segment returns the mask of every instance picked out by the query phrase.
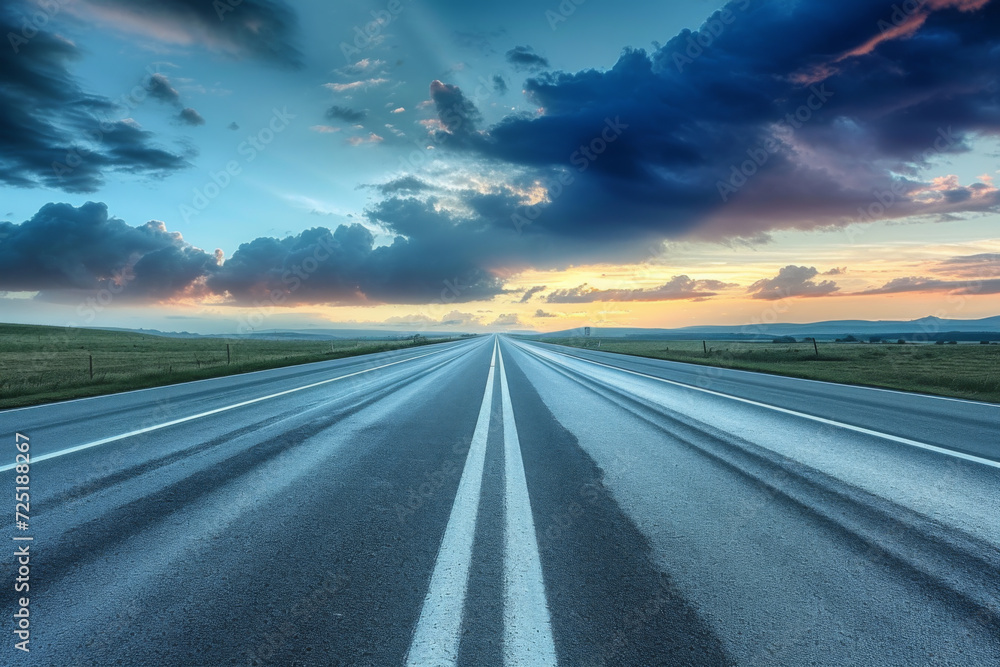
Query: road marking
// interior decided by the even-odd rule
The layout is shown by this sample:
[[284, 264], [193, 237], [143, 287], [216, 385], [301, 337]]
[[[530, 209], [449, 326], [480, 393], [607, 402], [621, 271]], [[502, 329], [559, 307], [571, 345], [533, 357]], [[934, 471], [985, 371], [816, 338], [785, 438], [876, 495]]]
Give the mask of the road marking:
[[[814, 379], [780, 375], [716, 366], [648, 357], [640, 357], [621, 353], [593, 350], [585, 350], [587, 352], [618, 357], [626, 357], [628, 361], [648, 363], [648, 365], [656, 365], [648, 362], [661, 362], [665, 364], [683, 366], [687, 368], [702, 369], [714, 369], [727, 373], [739, 373], [772, 378], [778, 377], [791, 382], [807, 382], [859, 390], [882, 392], [906, 396], [914, 396], [929, 399], [962, 403], [973, 405], [1000, 408], [1000, 403], [995, 403], [915, 392], [910, 392], [881, 387], [877, 387], [865, 385], [849, 384]], [[538, 341], [540, 345], [564, 347], [557, 344]], [[576, 354], [562, 353], [574, 358], [581, 359], [587, 358]]]
[[436, 560], [430, 583], [407, 657], [407, 666], [431, 667], [456, 665], [461, 634], [461, 624], [468, 583], [481, 491], [487, 441], [492, 409], [495, 368], [495, 358], [498, 352], [498, 342], [496, 338], [483, 400], [457, 493]]
[[501, 388], [505, 458], [505, 478], [504, 625], [503, 649], [505, 665], [515, 667], [525, 665], [541, 666], [558, 664], [556, 656], [535, 528], [526, 481], [523, 462], [502, 355], [498, 347]]
[[[329, 379], [223, 407], [117, 435], [90, 442], [36, 457], [32, 459], [32, 463], [44, 461], [131, 437], [155, 431], [202, 418], [283, 396], [385, 368], [440, 353], [440, 350], [417, 356]], [[0, 473], [13, 469], [16, 464], [0, 465]]]
[[[122, 394], [135, 394], [152, 391], [177, 388], [192, 384], [205, 383], [242, 378], [254, 375], [279, 371], [288, 371], [293, 372], [324, 364], [329, 364], [345, 360], [351, 363], [357, 361], [363, 361], [366, 354], [338, 359], [305, 363], [234, 374], [225, 376], [214, 377], [144, 388], [109, 394], [104, 394], [35, 405], [0, 410], [0, 417], [14, 412], [46, 408], [80, 402], [104, 399]], [[373, 354], [390, 354], [396, 352], [410, 352], [414, 348], [401, 348], [383, 353], [369, 353]], [[434, 353], [458, 347], [458, 344], [435, 351]], [[436, 343], [432, 345], [441, 345], [441, 343]], [[409, 358], [402, 361], [413, 359]]]
[[[577, 356], [545, 349], [545, 353], [563, 356], [579, 361], [601, 366], [624, 373], [630, 374], [724, 398], [821, 423], [910, 446], [1000, 469], [1000, 462], [885, 433], [812, 415], [805, 413], [715, 391], [688, 384], [618, 367]], [[532, 354], [538, 355], [538, 351], [533, 351]]]

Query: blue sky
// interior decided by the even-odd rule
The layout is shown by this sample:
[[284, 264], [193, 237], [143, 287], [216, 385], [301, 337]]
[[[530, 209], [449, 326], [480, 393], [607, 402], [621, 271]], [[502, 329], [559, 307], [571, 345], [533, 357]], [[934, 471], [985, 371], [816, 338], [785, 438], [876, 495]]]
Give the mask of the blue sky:
[[[665, 326], [754, 320], [780, 302], [782, 319], [991, 315], [1000, 286], [997, 195], [1000, 42], [997, 3], [986, 0], [912, 0], [908, 3], [854, 0], [834, 6], [799, 1], [581, 2], [320, 2], [159, 0], [19, 0], [4, 7], [4, 78], [0, 82], [8, 133], [0, 138], [0, 207], [1, 307], [10, 321], [163, 327], [184, 317], [198, 330], [229, 331], [262, 309], [270, 326], [402, 326], [561, 328], [586, 324]], [[79, 305], [103, 290], [116, 296], [95, 321], [79, 322]], [[314, 270], [302, 271], [302, 261], [320, 253]]]
[[[234, 57], [222, 49], [151, 40], [149, 33], [115, 28], [115, 23], [94, 18], [85, 7], [64, 10], [52, 17], [60, 32], [79, 46], [81, 56], [72, 69], [87, 91], [126, 103], [114, 116], [135, 119], [167, 146], [197, 149], [190, 167], [163, 180], [112, 178], [96, 192], [69, 197], [58, 188], [4, 191], [4, 218], [19, 221], [32, 217], [43, 200], [82, 203], [90, 199], [112, 202], [113, 214], [131, 222], [160, 218], [197, 246], [234, 248], [251, 237], [292, 233], [317, 224], [340, 224], [364, 209], [372, 194], [361, 186], [381, 182], [400, 168], [402, 158], [423, 141], [426, 133], [416, 122], [431, 115], [416, 108], [427, 96], [429, 82], [438, 77], [471, 92], [481, 89], [483, 117], [496, 122], [512, 111], [533, 109], [519, 92], [526, 74], [507, 63], [503, 54], [521, 44], [541, 44], [553, 68], [570, 71], [614, 65], [623, 46], [651, 47], [653, 41], [699, 24], [714, 7], [711, 2], [693, 2], [679, 11], [654, 3], [621, 3], [612, 22], [598, 3], [582, 4], [564, 18], [556, 3], [544, 10], [537, 2], [493, 3], [420, 3], [409, 0], [368, 45], [358, 40], [354, 27], [371, 28], [374, 12], [387, 12], [387, 2], [295, 2], [298, 25], [294, 47], [301, 52], [301, 68], [262, 58]], [[133, 89], [146, 83], [151, 71], [167, 76], [185, 106], [195, 108], [207, 122], [193, 128], [176, 122], [176, 109]], [[193, 204], [199, 191], [233, 159], [246, 168], [243, 174], [205, 209], [185, 216], [181, 206]], [[241, 144], [269, 124], [275, 108], [296, 116], [253, 164], [238, 150]], [[363, 130], [324, 118], [323, 109], [336, 105], [367, 111]], [[399, 145], [393, 151], [346, 145], [347, 137], [366, 138], [372, 132]], [[336, 94], [323, 85], [386, 78], [387, 82]], [[510, 88], [503, 96], [493, 89], [493, 77], [500, 75]], [[318, 137], [312, 126], [340, 127], [340, 132]], [[365, 59], [384, 63], [365, 70], [350, 67]], [[391, 123], [407, 136], [394, 138], [384, 124]], [[239, 14], [236, 7], [224, 20], [235, 20]], [[318, 220], [313, 208], [331, 218]], [[550, 22], [546, 10], [560, 17]], [[226, 130], [234, 122], [240, 130]]]

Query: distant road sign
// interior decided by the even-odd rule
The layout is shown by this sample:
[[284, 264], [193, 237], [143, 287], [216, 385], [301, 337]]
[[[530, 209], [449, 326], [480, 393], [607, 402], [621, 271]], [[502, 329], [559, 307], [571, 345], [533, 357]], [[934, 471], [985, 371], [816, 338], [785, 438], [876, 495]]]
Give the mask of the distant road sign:
[[585, 327], [584, 330], [584, 335], [585, 337], [589, 337], [591, 334], [591, 328], [589, 327]]

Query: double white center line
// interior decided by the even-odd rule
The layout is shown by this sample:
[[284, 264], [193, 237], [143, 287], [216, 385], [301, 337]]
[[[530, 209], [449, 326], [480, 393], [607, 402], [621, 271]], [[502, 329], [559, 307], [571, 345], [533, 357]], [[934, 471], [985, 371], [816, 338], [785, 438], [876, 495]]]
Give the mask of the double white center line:
[[496, 340], [482, 405], [466, 462], [406, 663], [413, 666], [446, 666], [456, 664], [459, 650], [462, 615], [466, 597], [481, 491], [487, 441], [494, 392], [495, 370], [499, 365], [505, 454], [504, 615], [503, 652], [505, 665], [553, 665], [557, 663], [536, 536], [520, 448], [502, 356]]

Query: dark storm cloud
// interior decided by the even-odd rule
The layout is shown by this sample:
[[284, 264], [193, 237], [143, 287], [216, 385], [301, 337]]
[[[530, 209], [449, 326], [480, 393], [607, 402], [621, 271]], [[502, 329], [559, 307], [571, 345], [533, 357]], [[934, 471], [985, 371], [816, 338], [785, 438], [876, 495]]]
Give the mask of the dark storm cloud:
[[[505, 275], [552, 262], [554, 257], [571, 257], [577, 260], [600, 256], [615, 261], [624, 261], [626, 256], [604, 247], [596, 248], [586, 239], [569, 238], [559, 239], [557, 248], [547, 239], [539, 242], [516, 235], [507, 218], [496, 219], [489, 212], [509, 206], [510, 193], [505, 191], [487, 195], [473, 191], [451, 191], [418, 196], [394, 196], [373, 204], [365, 213], [373, 225], [386, 228], [424, 249], [430, 255], [483, 267], [494, 273]], [[462, 211], [452, 211], [450, 204], [457, 200], [463, 203]]]
[[239, 302], [249, 302], [272, 297], [272, 293], [284, 301], [294, 286], [296, 294], [295, 302], [305, 302], [307, 293], [315, 295], [321, 291], [330, 301], [361, 301], [360, 287], [353, 278], [371, 253], [373, 238], [367, 230], [358, 225], [340, 228], [334, 234], [325, 228], [316, 228], [283, 239], [261, 238], [242, 244], [222, 268], [209, 282], [210, 289], [221, 294], [228, 294]]
[[[528, 227], [524, 235], [518, 235], [509, 217], [517, 208], [521, 196], [505, 185], [493, 191], [455, 190], [412, 193], [408, 196], [393, 195], [372, 205], [365, 213], [372, 223], [419, 243], [431, 254], [460, 257], [466, 261], [504, 273], [542, 266], [561, 268], [570, 263], [584, 263], [592, 261], [627, 262], [646, 247], [630, 243], [596, 244], [586, 235], [560, 237], [542, 236]], [[460, 210], [452, 210], [454, 202], [460, 202]], [[531, 181], [521, 184], [526, 188], [531, 186]]]
[[101, 155], [96, 152], [82, 158], [85, 165], [89, 161], [121, 171], [133, 173], [153, 173], [166, 174], [189, 166], [187, 162], [178, 156], [152, 145], [153, 134], [140, 128], [134, 123], [125, 121], [103, 122], [104, 131], [101, 136]]
[[284, 239], [260, 238], [241, 246], [223, 266], [208, 278], [208, 288], [241, 303], [255, 303], [264, 300], [278, 304], [321, 303], [398, 303], [417, 304], [435, 301], [455, 303], [487, 299], [504, 292], [502, 281], [460, 256], [443, 256], [432, 251], [421, 242], [397, 237], [390, 246], [375, 247], [373, 235], [361, 224], [341, 225], [335, 230], [318, 227]]
[[778, 300], [791, 297], [812, 297], [827, 296], [839, 291], [839, 287], [835, 282], [827, 280], [818, 282], [814, 279], [819, 275], [819, 271], [814, 267], [810, 267], [789, 265], [781, 269], [776, 277], [760, 280], [751, 285], [748, 290], [753, 299]]
[[505, 292], [502, 279], [483, 269], [462, 250], [461, 239], [450, 240], [445, 229], [429, 229], [419, 237], [394, 239], [391, 245], [376, 247], [372, 233], [360, 224], [342, 225], [332, 230], [320, 226], [286, 238], [258, 238], [242, 245], [220, 266], [221, 250], [211, 255], [185, 242], [179, 233], [168, 232], [163, 222], [152, 221], [135, 228], [109, 215], [105, 204], [89, 203], [77, 208], [67, 204], [48, 204], [24, 224], [0, 222], [0, 291], [40, 291], [49, 300], [80, 298], [80, 294], [122, 284], [112, 292], [125, 300], [161, 301], [182, 295], [219, 295], [231, 303], [284, 305], [330, 303], [456, 303], [488, 299]]
[[179, 234], [168, 232], [163, 223], [152, 221], [138, 227], [131, 227], [122, 220], [109, 216], [105, 204], [89, 202], [77, 208], [67, 204], [46, 204], [30, 219], [19, 225], [6, 222], [0, 223], [0, 291], [41, 291], [48, 298], [56, 298], [59, 293], [77, 294], [107, 288], [124, 299], [157, 300], [171, 297], [189, 288], [193, 282], [217, 269], [215, 257], [186, 243]]
[[367, 116], [367, 112], [363, 110], [358, 110], [337, 105], [333, 105], [327, 110], [325, 115], [327, 119], [334, 120], [341, 120], [352, 123], [358, 123], [364, 120]]
[[384, 195], [396, 194], [405, 192], [410, 193], [433, 190], [433, 186], [414, 176], [405, 176], [385, 183], [374, 186], [378, 191]]
[[147, 83], [147, 90], [152, 97], [166, 103], [173, 104], [180, 104], [180, 97], [179, 93], [171, 84], [168, 77], [160, 73], [154, 73], [149, 79]]
[[[85, 93], [69, 71], [69, 65], [81, 55], [76, 46], [55, 34], [41, 30], [29, 40], [13, 42], [0, 50], [0, 182], [17, 187], [45, 186], [71, 192], [92, 192], [102, 184], [107, 171], [121, 171], [161, 176], [189, 166], [184, 157], [155, 146], [152, 135], [125, 121], [111, 119], [119, 110], [110, 99]], [[0, 10], [0, 35], [22, 34], [16, 4]]]
[[[653, 53], [627, 49], [611, 70], [547, 73], [528, 80], [523, 87], [532, 103], [545, 110], [540, 116], [514, 115], [487, 129], [485, 137], [457, 144], [484, 156], [533, 171], [533, 176], [551, 187], [560, 177], [571, 180], [524, 231], [533, 234], [592, 238], [596, 241], [689, 234], [713, 240], [755, 236], [772, 228], [808, 228], [874, 218], [994, 210], [1000, 203], [997, 190], [980, 183], [943, 190], [917, 178], [920, 169], [934, 163], [947, 174], [946, 158], [968, 151], [973, 136], [999, 133], [1000, 1], [976, 9], [973, 1], [941, 0], [921, 5], [920, 22], [904, 37], [881, 39], [880, 21], [893, 26], [895, 1], [851, 0], [836, 3], [735, 1], [709, 19], [700, 33], [682, 32]], [[462, 92], [449, 87], [449, 97], [459, 99]]]
[[960, 295], [1000, 294], [1000, 279], [978, 280], [946, 280], [924, 277], [902, 277], [891, 280], [881, 287], [857, 293], [859, 295], [879, 295], [918, 292], [948, 292]]
[[682, 300], [699, 300], [717, 296], [719, 290], [735, 286], [716, 280], [696, 280], [684, 275], [674, 277], [662, 286], [649, 289], [615, 289], [601, 290], [584, 284], [579, 287], [552, 291], [545, 300], [549, 303], [570, 304], [600, 302], [648, 302]]
[[526, 303], [530, 301], [534, 296], [546, 289], [546, 286], [533, 286], [525, 291], [518, 303]]
[[152, 74], [145, 83], [145, 89], [151, 97], [165, 103], [181, 108], [176, 118], [182, 123], [191, 126], [198, 126], [205, 125], [205, 120], [198, 111], [190, 107], [183, 107], [180, 94], [173, 86], [167, 76], [158, 72]]
[[[455, 262], [462, 266], [482, 266], [488, 273], [505, 274], [552, 262], [553, 256], [578, 258], [594, 256], [595, 250], [585, 239], [559, 239], [557, 248], [547, 241], [537, 242], [517, 236], [510, 224], [510, 219], [483, 218], [483, 213], [506, 205], [508, 194], [485, 195], [470, 191], [450, 191], [446, 193], [405, 197], [393, 196], [372, 205], [365, 213], [373, 225], [385, 228], [404, 237], [432, 257], [444, 262]], [[457, 199], [463, 203], [462, 211], [451, 211], [449, 204]], [[599, 255], [609, 257], [607, 248], [599, 248]], [[613, 260], [625, 259], [624, 255], [612, 255]]]
[[218, 270], [217, 260], [200, 249], [187, 245], [170, 245], [147, 253], [137, 260], [131, 270], [131, 280], [126, 283], [126, 289], [124, 293], [126, 297], [140, 297], [145, 300], [161, 300], [168, 299], [182, 293], [200, 279]]
[[514, 68], [520, 71], [535, 71], [547, 68], [550, 66], [548, 59], [538, 54], [529, 46], [516, 46], [505, 54], [506, 61], [515, 67]]
[[121, 0], [83, 0], [88, 19], [94, 16], [108, 21], [125, 31], [135, 31], [168, 42], [178, 41], [177, 34], [216, 50], [240, 57], [253, 57], [292, 67], [300, 66], [301, 55], [294, 43], [297, 27], [297, 17], [290, 5], [280, 0]]
[[198, 126], [205, 125], [205, 120], [194, 108], [183, 108], [179, 114], [179, 119], [185, 124], [193, 126]]
[[984, 253], [980, 254], [954, 257], [941, 261], [937, 267], [931, 270], [940, 273], [945, 273], [956, 276], [968, 278], [1000, 277], [1000, 253]]
[[433, 197], [426, 200], [420, 200], [414, 197], [393, 197], [380, 202], [373, 208], [366, 213], [371, 221], [386, 223], [392, 232], [410, 238], [425, 238], [435, 235], [447, 223], [449, 216], [434, 210], [437, 200]]
[[458, 137], [468, 137], [474, 133], [481, 118], [481, 114], [474, 104], [469, 100], [457, 86], [447, 84], [435, 79], [430, 85], [430, 96], [435, 106], [440, 121], [449, 134]]

